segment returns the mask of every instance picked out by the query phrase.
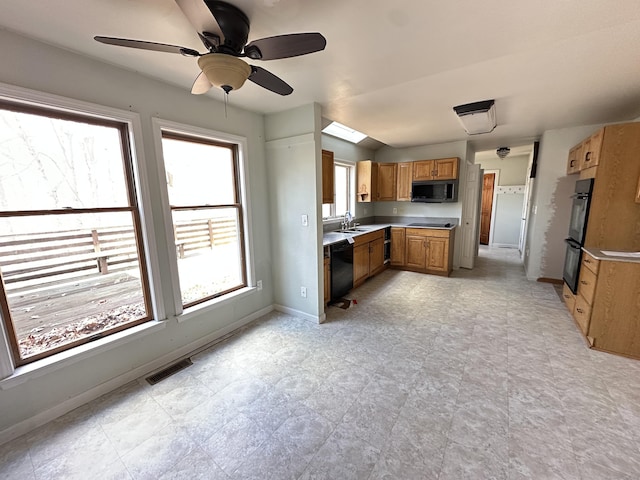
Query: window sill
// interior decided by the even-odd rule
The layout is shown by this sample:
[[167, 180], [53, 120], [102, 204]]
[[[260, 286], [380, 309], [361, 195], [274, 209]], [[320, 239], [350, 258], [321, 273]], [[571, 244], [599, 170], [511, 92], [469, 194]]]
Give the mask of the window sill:
[[187, 309], [181, 314], [176, 317], [178, 322], [181, 323], [202, 315], [231, 302], [247, 296], [252, 293], [257, 291], [257, 287], [245, 287], [215, 299], [194, 306]]
[[156, 332], [165, 328], [167, 322], [161, 321], [150, 321], [108, 336], [48, 357], [16, 368], [12, 375], [0, 381], [0, 390], [5, 390], [50, 373], [81, 361], [125, 344], [142, 337]]

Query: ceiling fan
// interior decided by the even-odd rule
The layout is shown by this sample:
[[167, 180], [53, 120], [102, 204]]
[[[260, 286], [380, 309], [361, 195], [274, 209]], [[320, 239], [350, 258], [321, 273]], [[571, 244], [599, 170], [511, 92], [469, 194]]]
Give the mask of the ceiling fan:
[[195, 80], [191, 90], [192, 94], [204, 94], [213, 86], [222, 88], [227, 94], [232, 90], [238, 90], [247, 79], [260, 86], [281, 95], [288, 95], [293, 92], [293, 88], [276, 75], [261, 67], [246, 63], [242, 58], [249, 58], [253, 60], [271, 60], [299, 56], [323, 50], [326, 45], [326, 39], [319, 33], [296, 33], [263, 38], [247, 43], [250, 24], [248, 17], [238, 8], [226, 2], [210, 0], [175, 0], [179, 7], [195, 29], [208, 52], [202, 53], [186, 47], [145, 41], [99, 36], [94, 37], [95, 41], [112, 45], [178, 54], [197, 58], [201, 72]]

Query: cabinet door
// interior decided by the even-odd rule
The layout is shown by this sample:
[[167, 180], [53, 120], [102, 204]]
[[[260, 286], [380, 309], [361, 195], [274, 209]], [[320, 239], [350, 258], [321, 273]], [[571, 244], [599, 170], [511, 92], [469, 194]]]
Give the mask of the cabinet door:
[[580, 169], [580, 166], [582, 154], [582, 143], [570, 149], [567, 161], [567, 175], [578, 173]]
[[354, 270], [353, 275], [353, 281], [354, 285], [366, 279], [369, 275], [369, 265], [370, 261], [369, 256], [369, 243], [365, 243], [365, 244], [354, 246], [353, 253], [353, 266]]
[[357, 192], [357, 202], [370, 203], [377, 199], [377, 184], [378, 164], [369, 160], [365, 160], [356, 162]]
[[583, 142], [583, 146], [581, 156], [580, 170], [585, 170], [599, 164], [600, 155], [604, 134], [604, 129], [601, 129]]
[[334, 155], [332, 151], [322, 150], [322, 204], [329, 204], [334, 203]]
[[413, 162], [413, 180], [418, 181], [428, 180], [432, 180], [434, 176], [435, 168], [435, 164], [434, 160], [424, 160]]
[[378, 183], [376, 200], [381, 201], [391, 201], [395, 200], [396, 194], [396, 173], [397, 163], [379, 163], [377, 166]]
[[434, 179], [441, 180], [458, 179], [458, 157], [452, 158], [441, 159], [435, 160], [434, 173]]
[[429, 237], [427, 245], [427, 257], [426, 266], [428, 270], [447, 272], [448, 268], [449, 240], [445, 238]]
[[384, 239], [378, 239], [369, 243], [369, 276], [373, 276], [383, 269], [384, 265]]
[[398, 266], [405, 266], [405, 229], [398, 227], [391, 227], [391, 250], [390, 257], [391, 265]]
[[397, 174], [396, 197], [396, 201], [411, 201], [411, 191], [413, 175], [413, 162], [403, 162], [397, 164]]
[[405, 265], [408, 267], [423, 269], [426, 267], [426, 238], [422, 236], [407, 234], [405, 244]]

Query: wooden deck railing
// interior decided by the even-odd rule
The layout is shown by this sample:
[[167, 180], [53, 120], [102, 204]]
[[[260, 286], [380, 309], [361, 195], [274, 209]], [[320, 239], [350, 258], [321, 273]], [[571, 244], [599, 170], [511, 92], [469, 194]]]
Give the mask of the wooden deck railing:
[[[93, 230], [61, 231], [35, 234], [0, 236], [0, 268], [5, 285], [8, 291], [30, 285], [42, 286], [73, 278], [81, 278], [97, 274], [104, 274], [134, 268], [138, 261], [136, 244], [133, 229], [128, 227], [115, 227]], [[232, 242], [237, 238], [237, 228], [234, 219], [183, 222], [176, 225], [174, 231], [177, 251], [180, 259], [201, 250]]]

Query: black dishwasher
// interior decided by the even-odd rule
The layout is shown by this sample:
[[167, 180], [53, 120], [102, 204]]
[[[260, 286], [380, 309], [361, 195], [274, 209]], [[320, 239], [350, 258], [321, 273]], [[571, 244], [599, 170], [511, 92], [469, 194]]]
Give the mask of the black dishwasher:
[[346, 241], [330, 245], [331, 261], [331, 300], [333, 301], [341, 298], [353, 288], [353, 245]]

